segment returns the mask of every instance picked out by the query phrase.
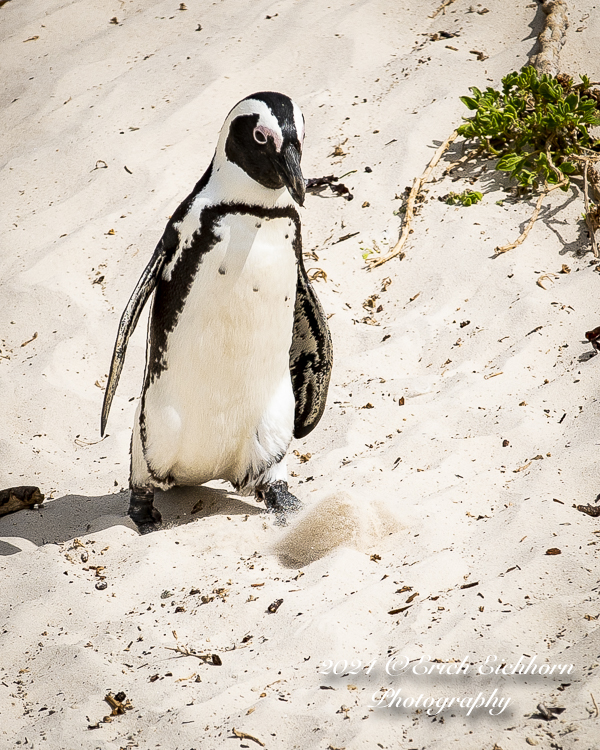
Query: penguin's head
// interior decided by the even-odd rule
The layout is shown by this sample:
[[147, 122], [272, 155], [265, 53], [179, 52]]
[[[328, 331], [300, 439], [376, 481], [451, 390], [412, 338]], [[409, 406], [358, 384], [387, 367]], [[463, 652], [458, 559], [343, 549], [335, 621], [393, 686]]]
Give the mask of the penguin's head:
[[304, 133], [304, 118], [298, 106], [287, 96], [274, 92], [259, 92], [245, 98], [232, 109], [225, 122], [221, 135], [226, 159], [241, 169], [253, 180], [265, 188], [279, 190], [286, 187], [296, 203], [303, 206], [305, 195], [305, 184], [300, 165]]

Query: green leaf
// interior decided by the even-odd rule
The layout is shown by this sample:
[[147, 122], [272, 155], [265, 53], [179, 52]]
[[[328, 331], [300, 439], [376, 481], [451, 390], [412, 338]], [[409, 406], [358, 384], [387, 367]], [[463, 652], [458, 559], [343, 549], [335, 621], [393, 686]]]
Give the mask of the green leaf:
[[483, 197], [483, 193], [476, 191], [469, 191], [467, 196], [466, 196], [469, 201], [470, 201], [468, 205], [470, 205], [481, 201]]
[[583, 98], [580, 102], [577, 111], [582, 112], [590, 111], [595, 109], [597, 105], [595, 101], [587, 98]]
[[462, 193], [450, 192], [445, 200], [446, 204], [451, 205], [456, 205], [460, 204], [467, 207], [481, 201], [483, 194], [476, 191], [466, 190]]
[[465, 96], [461, 96], [460, 99], [467, 108], [471, 110], [475, 110], [478, 109], [478, 103], [473, 97]]
[[539, 85], [539, 93], [546, 99], [554, 101], [558, 100], [559, 95], [555, 88], [545, 81]]
[[538, 165], [541, 167], [548, 167], [549, 165], [548, 157], [547, 157], [546, 153], [542, 152], [538, 155], [537, 159]]
[[524, 161], [524, 157], [514, 154], [508, 154], [500, 158], [495, 168], [500, 171], [513, 171]]
[[571, 111], [576, 111], [578, 107], [579, 101], [579, 96], [575, 93], [571, 93], [565, 100], [567, 105]]
[[577, 166], [571, 162], [563, 162], [562, 164], [558, 165], [558, 169], [565, 174], [574, 174], [577, 170]]
[[534, 183], [536, 175], [529, 170], [522, 170], [519, 174], [518, 180], [521, 185], [526, 186], [530, 186]]

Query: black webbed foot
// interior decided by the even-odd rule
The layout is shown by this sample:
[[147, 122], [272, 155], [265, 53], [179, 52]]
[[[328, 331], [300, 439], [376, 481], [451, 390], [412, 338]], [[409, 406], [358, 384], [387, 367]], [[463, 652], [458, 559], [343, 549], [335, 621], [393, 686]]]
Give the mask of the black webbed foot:
[[130, 504], [128, 514], [138, 528], [140, 534], [147, 534], [157, 530], [160, 526], [162, 518], [160, 512], [153, 506], [154, 494], [154, 487], [131, 487]]
[[282, 480], [279, 480], [259, 488], [256, 492], [257, 497], [264, 500], [267, 510], [275, 515], [277, 525], [287, 525], [287, 520], [289, 515], [299, 512], [303, 506], [302, 502], [288, 491], [288, 483]]

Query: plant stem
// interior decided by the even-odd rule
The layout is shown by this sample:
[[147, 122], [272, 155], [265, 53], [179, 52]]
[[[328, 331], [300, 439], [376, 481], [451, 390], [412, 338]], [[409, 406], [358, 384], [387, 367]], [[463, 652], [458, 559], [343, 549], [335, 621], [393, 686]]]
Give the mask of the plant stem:
[[550, 148], [554, 139], [552, 134], [546, 141], [545, 147], [545, 151], [548, 162], [557, 179], [559, 183], [564, 181], [562, 173], [558, 169], [555, 165], [552, 159]]
[[588, 159], [584, 163], [584, 191], [585, 213], [585, 220], [590, 235], [594, 257], [598, 259], [599, 255], [598, 248], [595, 236], [595, 227], [590, 215], [590, 210], [588, 190], [588, 169], [591, 168]]
[[442, 11], [448, 6], [454, 2], [456, 1], [454, 0], [443, 0], [443, 1], [439, 7], [434, 11], [435, 12], [428, 17], [433, 18], [434, 18]]
[[587, 174], [588, 179], [591, 184], [594, 196], [597, 202], [600, 202], [600, 176], [594, 166], [596, 164], [600, 161], [600, 156], [598, 153], [586, 148], [582, 147], [582, 150], [590, 154], [582, 156], [580, 155], [570, 154], [568, 158], [590, 163], [590, 168]]
[[514, 242], [504, 246], [499, 246], [495, 248], [495, 252], [497, 255], [502, 254], [520, 245], [526, 239], [534, 224], [538, 216], [544, 199], [548, 194], [562, 185], [562, 183], [550, 187], [546, 184], [544, 191], [539, 196], [533, 213], [524, 231]]
[[451, 134], [441, 145], [436, 151], [429, 164], [423, 173], [420, 178], [415, 178], [407, 202], [405, 220], [400, 238], [392, 250], [386, 256], [376, 259], [368, 260], [367, 264], [370, 270], [398, 256], [404, 257], [402, 249], [411, 231], [411, 226], [414, 215], [414, 206], [415, 200], [422, 187], [426, 183], [435, 167], [443, 154], [456, 138], [458, 134], [455, 129]]
[[499, 246], [495, 248], [495, 253], [498, 255], [506, 252], [520, 245], [525, 240], [534, 224], [540, 211], [543, 200], [550, 191], [546, 190], [539, 195], [536, 206], [531, 218], [522, 234], [513, 243], [503, 246]]

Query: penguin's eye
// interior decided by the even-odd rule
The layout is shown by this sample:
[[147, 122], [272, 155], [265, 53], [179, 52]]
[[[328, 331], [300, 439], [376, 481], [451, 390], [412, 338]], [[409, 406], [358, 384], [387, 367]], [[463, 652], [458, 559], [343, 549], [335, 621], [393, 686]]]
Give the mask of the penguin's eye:
[[261, 145], [265, 145], [268, 141], [266, 134], [262, 130], [257, 127], [253, 130], [253, 135], [256, 142]]

